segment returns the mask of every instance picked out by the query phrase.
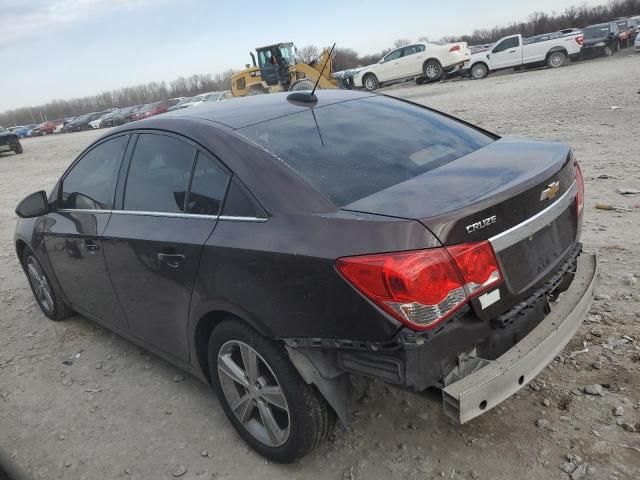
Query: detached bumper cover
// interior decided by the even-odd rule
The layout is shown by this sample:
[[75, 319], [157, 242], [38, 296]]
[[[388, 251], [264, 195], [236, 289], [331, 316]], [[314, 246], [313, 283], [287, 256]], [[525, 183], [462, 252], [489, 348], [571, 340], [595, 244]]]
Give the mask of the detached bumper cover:
[[572, 338], [582, 322], [592, 303], [596, 284], [597, 264], [595, 255], [583, 253], [579, 258], [575, 277], [569, 288], [559, 297], [550, 314], [525, 337], [513, 347], [497, 358], [478, 370], [450, 384], [443, 389], [443, 405], [446, 415], [460, 423], [465, 423], [494, 407], [511, 396], [523, 387], [548, 365]]

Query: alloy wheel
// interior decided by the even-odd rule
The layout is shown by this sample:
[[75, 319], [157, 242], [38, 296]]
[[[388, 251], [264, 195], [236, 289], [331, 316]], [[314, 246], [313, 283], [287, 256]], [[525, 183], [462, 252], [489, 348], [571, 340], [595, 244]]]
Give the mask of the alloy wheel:
[[270, 447], [278, 447], [286, 443], [290, 435], [290, 417], [289, 408], [281, 386], [271, 368], [260, 354], [246, 343], [236, 340], [230, 340], [223, 344], [219, 351], [217, 361], [218, 375], [224, 396], [235, 416], [242, 425], [255, 439]]
[[430, 79], [434, 79], [437, 78], [440, 72], [438, 67], [434, 64], [429, 64], [425, 69], [425, 73]]
[[365, 86], [368, 90], [372, 90], [375, 89], [375, 80], [371, 77], [367, 77], [365, 80]]
[[38, 261], [32, 256], [28, 256], [26, 263], [26, 268], [29, 281], [35, 294], [36, 299], [42, 308], [48, 313], [52, 313], [54, 309], [54, 302], [51, 288], [44, 272]]

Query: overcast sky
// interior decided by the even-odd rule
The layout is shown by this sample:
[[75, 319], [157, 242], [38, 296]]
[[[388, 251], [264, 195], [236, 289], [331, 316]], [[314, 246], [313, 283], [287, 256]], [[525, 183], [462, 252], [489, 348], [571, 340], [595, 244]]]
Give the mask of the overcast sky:
[[389, 47], [396, 38], [416, 39], [421, 36], [437, 39], [445, 35], [469, 33], [473, 30], [525, 19], [534, 11], [554, 12], [571, 5], [604, 3], [597, 0], [478, 0], [434, 1], [430, 0], [306, 1], [280, 0], [276, 2], [261, 1], [169, 0], [0, 0], [0, 111], [16, 107], [41, 104], [50, 100], [90, 95], [109, 89], [153, 81], [170, 80], [195, 73], [216, 73], [232, 68], [240, 69], [250, 61], [249, 51], [258, 46], [283, 41], [292, 41], [299, 47], [309, 44], [350, 47], [362, 54], [373, 53]]

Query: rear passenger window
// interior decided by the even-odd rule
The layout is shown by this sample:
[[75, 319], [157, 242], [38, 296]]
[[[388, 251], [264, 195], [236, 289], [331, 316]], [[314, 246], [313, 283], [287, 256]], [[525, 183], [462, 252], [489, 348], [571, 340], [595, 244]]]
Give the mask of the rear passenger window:
[[124, 200], [124, 210], [135, 211], [178, 213], [184, 212], [185, 199], [195, 155], [195, 148], [188, 143], [169, 136], [150, 134], [141, 134], [136, 144], [127, 179]]
[[199, 152], [194, 172], [187, 202], [187, 212], [190, 213], [206, 215], [218, 215], [221, 203], [224, 196], [228, 180], [228, 176], [224, 170], [212, 159], [202, 152]]
[[267, 218], [261, 208], [249, 193], [238, 183], [234, 180], [229, 187], [224, 208], [224, 216], [237, 217], [262, 218]]
[[128, 142], [128, 136], [119, 136], [99, 144], [83, 156], [72, 168], [63, 180], [60, 208], [65, 209], [87, 209], [94, 210], [113, 209], [116, 181], [122, 158]]

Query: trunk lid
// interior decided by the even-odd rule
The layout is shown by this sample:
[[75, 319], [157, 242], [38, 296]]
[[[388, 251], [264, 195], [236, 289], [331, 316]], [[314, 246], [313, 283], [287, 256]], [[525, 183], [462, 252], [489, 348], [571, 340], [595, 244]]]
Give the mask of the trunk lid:
[[[548, 277], [575, 245], [580, 230], [575, 201], [575, 163], [567, 146], [559, 143], [514, 139], [498, 140], [468, 155], [434, 169], [424, 174], [347, 205], [343, 209], [417, 220], [427, 227], [445, 246], [487, 240], [492, 240], [505, 280], [502, 296], [510, 299], [509, 304], [524, 297], [530, 290]], [[553, 207], [561, 198], [563, 203]]]

